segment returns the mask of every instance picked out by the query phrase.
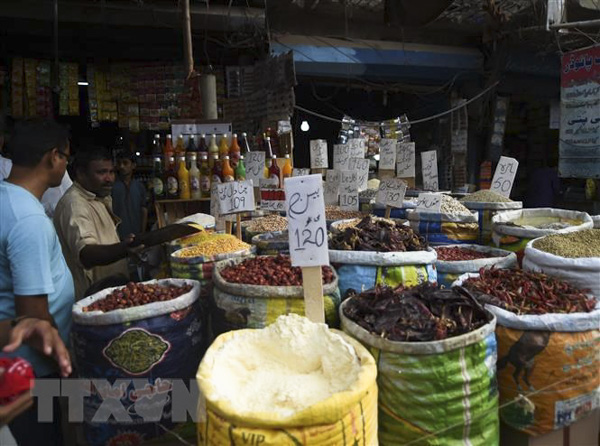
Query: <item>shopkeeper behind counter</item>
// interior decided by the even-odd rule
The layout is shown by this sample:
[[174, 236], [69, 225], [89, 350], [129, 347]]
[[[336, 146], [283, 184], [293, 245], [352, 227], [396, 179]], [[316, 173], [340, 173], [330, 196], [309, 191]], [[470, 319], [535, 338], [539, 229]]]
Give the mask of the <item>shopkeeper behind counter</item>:
[[132, 248], [133, 233], [121, 242], [116, 229], [121, 220], [113, 213], [111, 194], [115, 179], [115, 173], [110, 151], [100, 147], [91, 147], [77, 152], [74, 165], [75, 179], [73, 186], [67, 191], [56, 207], [54, 218], [55, 227], [68, 265], [74, 278], [76, 300], [82, 299], [91, 293], [86, 292], [93, 284], [110, 279], [112, 283], [128, 281], [128, 264], [126, 258], [139, 252], [144, 246]]

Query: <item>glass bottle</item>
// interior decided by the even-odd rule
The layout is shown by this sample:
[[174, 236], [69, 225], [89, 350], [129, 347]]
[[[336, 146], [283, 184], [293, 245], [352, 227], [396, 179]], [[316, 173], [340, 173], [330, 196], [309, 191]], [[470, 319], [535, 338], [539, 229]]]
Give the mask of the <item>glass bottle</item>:
[[167, 133], [166, 137], [163, 154], [167, 157], [173, 156], [174, 151], [172, 143], [172, 135]]
[[288, 178], [292, 176], [293, 168], [289, 154], [283, 155], [286, 160], [284, 165], [282, 169], [282, 177], [283, 179]]
[[179, 188], [177, 174], [175, 168], [175, 159], [172, 155], [169, 159], [169, 164], [166, 173], [166, 184], [167, 188], [166, 195], [168, 199], [175, 199], [179, 198]]
[[159, 134], [155, 134], [153, 139], [152, 142], [152, 153], [154, 156], [162, 154], [162, 149], [160, 141], [160, 136]]
[[203, 154], [207, 154], [208, 156], [208, 147], [206, 143], [206, 136], [205, 134], [201, 134], [201, 135], [198, 146], [198, 152], [200, 153], [200, 157]]
[[153, 178], [152, 182], [152, 186], [153, 194], [156, 200], [161, 200], [165, 198], [165, 193], [166, 193], [163, 181], [164, 173], [160, 156], [156, 156], [154, 159]]
[[232, 139], [231, 144], [229, 150], [230, 164], [235, 171], [235, 167], [236, 168], [241, 155], [241, 151], [240, 147], [238, 143], [238, 136], [235, 132], [232, 136]]
[[213, 166], [211, 172], [211, 187], [215, 185], [222, 182], [222, 164], [219, 160], [219, 155], [217, 154], [213, 154], [212, 156]]
[[246, 171], [245, 166], [243, 161], [244, 157], [242, 156], [241, 155], [237, 165], [235, 169], [235, 180], [238, 181], [245, 181], [246, 179]]
[[228, 155], [225, 155], [222, 161], [222, 176], [223, 182], [231, 182], [235, 180], [235, 172], [233, 168], [232, 168], [230, 164], [230, 160]]
[[189, 170], [190, 187], [191, 197], [193, 199], [201, 199], [200, 178], [200, 171], [197, 165], [197, 156], [194, 152], [190, 156], [190, 162], [191, 166]]
[[208, 158], [207, 154], [203, 153], [201, 154], [200, 171], [200, 185], [201, 195], [203, 198], [207, 198], [211, 196], [211, 174], [208, 162]]
[[183, 136], [180, 134], [177, 139], [175, 150], [176, 155], [179, 155], [185, 152], [185, 150]]
[[209, 156], [209, 167], [212, 169], [214, 166], [214, 155], [216, 154], [218, 160], [219, 152], [219, 148], [216, 143], [216, 135], [212, 133], [208, 148]]
[[219, 148], [219, 153], [221, 160], [225, 158], [224, 157], [229, 155], [229, 150], [227, 134], [225, 132], [221, 138]]
[[179, 166], [177, 174], [178, 179], [179, 195], [179, 199], [191, 199], [190, 186], [190, 181], [189, 172], [186, 166], [186, 162], [185, 155], [181, 155], [179, 158]]
[[271, 165], [269, 169], [269, 178], [276, 180], [277, 180], [277, 188], [281, 188], [281, 178], [280, 176], [281, 172], [279, 167], [277, 163], [277, 160], [275, 156], [272, 156], [271, 163]]

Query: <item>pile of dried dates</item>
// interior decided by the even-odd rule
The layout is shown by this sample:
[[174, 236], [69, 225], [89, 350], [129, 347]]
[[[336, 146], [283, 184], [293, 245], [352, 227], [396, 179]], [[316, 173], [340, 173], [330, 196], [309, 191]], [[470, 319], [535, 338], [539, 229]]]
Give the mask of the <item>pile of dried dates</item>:
[[188, 284], [182, 286], [151, 284], [145, 284], [129, 282], [125, 287], [115, 290], [103, 299], [96, 301], [90, 305], [83, 308], [84, 312], [98, 311], [107, 312], [119, 309], [124, 309], [160, 301], [168, 301], [176, 298], [190, 291], [193, 287]]
[[384, 252], [393, 252], [422, 251], [427, 249], [428, 245], [424, 238], [418, 235], [409, 227], [396, 224], [392, 222], [380, 219], [375, 220], [368, 215], [359, 222], [355, 227], [350, 227], [333, 235], [329, 243], [329, 248], [333, 250], [367, 251]]
[[469, 292], [460, 286], [449, 289], [441, 289], [429, 283], [410, 288], [399, 287], [395, 288], [377, 286], [376, 288], [357, 294], [351, 289], [346, 295], [351, 298], [344, 307], [344, 315], [368, 331], [391, 341], [416, 342], [437, 341], [461, 335], [476, 330], [490, 321], [491, 317]]

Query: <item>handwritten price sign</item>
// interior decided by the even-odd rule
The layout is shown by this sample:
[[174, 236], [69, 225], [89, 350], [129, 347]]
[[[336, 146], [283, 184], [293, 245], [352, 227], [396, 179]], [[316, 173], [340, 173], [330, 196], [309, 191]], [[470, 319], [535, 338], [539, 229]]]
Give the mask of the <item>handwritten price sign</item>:
[[398, 143], [397, 148], [396, 164], [397, 178], [415, 178], [415, 142], [410, 142], [408, 143]]
[[364, 158], [366, 151], [366, 140], [363, 138], [354, 138], [348, 140], [349, 152], [349, 158]]
[[404, 205], [404, 199], [407, 187], [406, 182], [396, 178], [390, 178], [381, 180], [377, 196], [377, 202], [387, 206], [402, 208]]
[[336, 170], [348, 170], [348, 164], [350, 157], [350, 147], [345, 144], [337, 144], [333, 146], [333, 168]]
[[311, 175], [303, 177], [288, 179], [285, 184], [286, 202], [286, 210], [288, 222], [290, 253], [293, 266], [305, 267], [325, 265], [329, 264], [325, 210], [322, 179], [321, 175]]
[[301, 176], [305, 176], [310, 174], [310, 169], [306, 168], [293, 168], [292, 176], [295, 177]]
[[417, 212], [439, 213], [441, 212], [442, 198], [442, 194], [428, 193], [420, 193], [417, 199]]
[[259, 187], [259, 181], [264, 178], [265, 158], [265, 152], [253, 151], [255, 152], [248, 152], [245, 156], [246, 172], [246, 176], [247, 180], [252, 180], [255, 187]]
[[358, 192], [363, 191], [367, 189], [369, 170], [370, 161], [368, 159], [360, 158], [351, 158], [348, 165], [348, 170], [353, 171], [357, 173], [358, 183]]
[[310, 140], [310, 146], [311, 168], [316, 169], [327, 169], [328, 165], [328, 159], [327, 144], [326, 140]]
[[358, 181], [358, 175], [356, 171], [342, 171], [340, 177], [339, 197], [340, 201], [340, 207], [345, 210], [359, 210]]
[[519, 164], [517, 160], [513, 158], [501, 156], [501, 157], [495, 171], [491, 185], [490, 190], [506, 197], [510, 197], [510, 195]]
[[339, 187], [339, 182], [332, 182], [326, 181], [324, 184], [324, 200], [326, 205], [338, 205]]
[[432, 151], [422, 152], [421, 155], [422, 166], [423, 184], [423, 189], [435, 191], [439, 190], [438, 174], [437, 157], [437, 150], [430, 150]]
[[217, 185], [217, 190], [221, 215], [225, 215], [248, 211], [252, 211], [255, 209], [254, 200], [254, 191], [252, 181], [248, 180], [240, 182], [230, 182]]
[[380, 142], [380, 151], [379, 170], [394, 170], [396, 166], [397, 148], [397, 140], [393, 139], [382, 139]]

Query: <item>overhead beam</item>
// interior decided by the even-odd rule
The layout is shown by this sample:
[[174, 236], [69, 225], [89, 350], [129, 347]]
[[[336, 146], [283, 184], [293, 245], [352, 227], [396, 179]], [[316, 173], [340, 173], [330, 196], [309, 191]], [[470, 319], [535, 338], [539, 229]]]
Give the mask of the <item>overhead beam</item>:
[[[108, 2], [87, 2], [59, 0], [60, 13], [59, 22], [70, 22], [109, 25], [116, 26], [174, 28], [181, 28], [181, 10], [175, 7], [156, 6], [147, 4], [137, 6], [128, 4]], [[196, 29], [219, 31], [237, 30], [247, 26], [265, 28], [265, 13], [263, 9], [253, 8], [230, 7], [218, 5], [212, 5], [208, 6], [191, 6], [190, 11], [192, 27]], [[0, 1], [0, 17], [52, 21], [53, 3], [36, 0], [20, 0], [18, 1]]]

